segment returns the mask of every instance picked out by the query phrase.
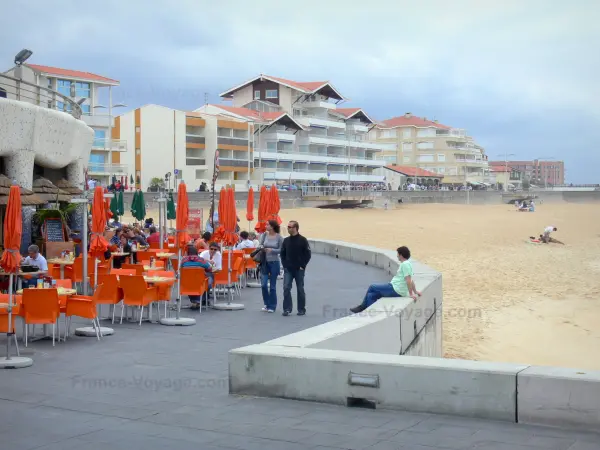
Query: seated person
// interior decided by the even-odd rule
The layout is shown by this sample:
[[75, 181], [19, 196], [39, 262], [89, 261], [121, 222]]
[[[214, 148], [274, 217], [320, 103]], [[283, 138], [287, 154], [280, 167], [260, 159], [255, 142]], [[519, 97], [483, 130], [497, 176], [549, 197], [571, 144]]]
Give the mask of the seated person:
[[240, 240], [237, 245], [233, 248], [236, 250], [241, 250], [247, 248], [256, 248], [256, 246], [253, 241], [249, 239], [249, 233], [246, 231], [242, 231], [240, 234]]
[[[181, 268], [200, 268], [204, 269], [207, 275], [212, 271], [212, 267], [210, 263], [198, 255], [195, 245], [188, 245], [187, 250], [187, 256], [183, 257], [181, 261]], [[200, 296], [189, 295], [190, 303], [192, 304], [191, 309], [200, 309]], [[205, 305], [206, 299], [206, 294], [202, 301], [202, 304]], [[209, 276], [209, 289], [211, 286], [211, 279]]]
[[259, 240], [258, 240], [256, 232], [252, 231], [249, 234], [249, 239], [253, 242], [254, 246], [254, 248], [258, 248], [258, 247], [260, 244]]
[[[125, 234], [121, 233], [120, 237], [120, 241], [119, 245], [118, 252], [131, 253], [131, 247], [128, 240], [127, 236]], [[113, 267], [118, 269], [122, 268], [122, 264], [127, 262], [127, 258], [130, 256], [114, 256], [113, 261]]]
[[[48, 267], [46, 259], [40, 254], [38, 245], [30, 245], [28, 248], [28, 257], [22, 258], [21, 265], [29, 265], [38, 267], [38, 271], [48, 271]], [[38, 277], [34, 275], [30, 276], [32, 277], [23, 278], [22, 282], [24, 287], [35, 287], [37, 283]]]
[[218, 271], [222, 270], [222, 253], [221, 255], [219, 244], [215, 242], [211, 242], [209, 245], [209, 249], [204, 251], [200, 255], [200, 257], [208, 261], [212, 266], [214, 271]]
[[390, 283], [380, 284], [371, 284], [366, 293], [362, 303], [356, 307], [349, 309], [353, 313], [359, 313], [363, 311], [374, 303], [379, 299], [383, 297], [410, 297], [416, 301], [417, 297], [421, 296], [421, 292], [417, 291], [413, 278], [413, 269], [410, 260], [411, 255], [410, 251], [407, 247], [403, 246], [397, 249], [397, 256], [400, 263], [399, 268], [396, 274], [392, 279]]
[[150, 234], [147, 239], [146, 238], [148, 244], [155, 243], [160, 243], [160, 234], [154, 226], [150, 226], [149, 229]]
[[209, 248], [209, 243], [212, 236], [210, 232], [204, 232], [201, 237], [195, 241], [195, 245], [196, 249], [200, 252], [201, 251], [208, 250]]
[[148, 229], [153, 226], [153, 220], [152, 218], [148, 218], [145, 220], [144, 227], [144, 228]]

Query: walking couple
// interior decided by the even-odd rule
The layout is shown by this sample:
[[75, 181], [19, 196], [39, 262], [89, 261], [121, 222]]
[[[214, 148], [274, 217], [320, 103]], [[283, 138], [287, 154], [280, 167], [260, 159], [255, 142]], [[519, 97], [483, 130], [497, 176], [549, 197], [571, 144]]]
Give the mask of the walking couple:
[[284, 239], [280, 233], [280, 227], [276, 220], [269, 220], [266, 227], [266, 232], [260, 237], [261, 259], [260, 265], [262, 294], [264, 305], [262, 312], [274, 313], [277, 306], [277, 279], [280, 272], [280, 256], [284, 271], [284, 286], [283, 317], [291, 314], [293, 307], [291, 292], [292, 285], [295, 280], [297, 292], [297, 314], [301, 316], [306, 314], [304, 283], [304, 277], [307, 266], [311, 258], [311, 252], [309, 244], [306, 238], [299, 234], [299, 225], [297, 221], [290, 221], [287, 226], [289, 236]]

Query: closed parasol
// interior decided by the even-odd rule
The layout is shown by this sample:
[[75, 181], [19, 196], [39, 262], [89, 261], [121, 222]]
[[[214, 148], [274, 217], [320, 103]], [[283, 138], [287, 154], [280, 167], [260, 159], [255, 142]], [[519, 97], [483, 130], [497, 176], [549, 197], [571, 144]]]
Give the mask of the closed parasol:
[[258, 221], [255, 226], [255, 230], [260, 233], [264, 233], [266, 230], [266, 224], [268, 211], [269, 195], [269, 191], [264, 184], [261, 188], [260, 193], [258, 213]]
[[246, 208], [246, 218], [249, 222], [253, 220], [254, 220], [253, 210], [254, 208], [254, 192], [252, 187], [250, 187], [248, 192], [248, 196]]
[[104, 238], [104, 234], [106, 223], [105, 202], [103, 196], [103, 190], [101, 186], [96, 186], [94, 190], [94, 194], [92, 206], [92, 224], [91, 228], [90, 251], [91, 254], [97, 257], [104, 254], [108, 248], [108, 241]]
[[268, 209], [267, 220], [276, 220], [278, 224], [283, 223], [279, 215], [280, 207], [280, 202], [278, 190], [274, 183], [271, 187], [269, 197], [269, 202]]

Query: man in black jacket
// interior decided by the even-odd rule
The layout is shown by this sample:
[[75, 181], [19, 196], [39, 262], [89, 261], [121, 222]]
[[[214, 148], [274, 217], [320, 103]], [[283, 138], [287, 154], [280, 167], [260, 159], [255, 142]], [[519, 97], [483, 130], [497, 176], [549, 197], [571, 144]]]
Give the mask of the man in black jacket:
[[297, 303], [298, 315], [302, 316], [306, 314], [305, 303], [304, 278], [306, 267], [311, 258], [311, 252], [309, 244], [306, 238], [299, 234], [299, 225], [297, 221], [289, 221], [287, 228], [290, 236], [286, 237], [283, 242], [280, 255], [284, 269], [284, 287], [283, 316], [287, 316], [292, 312], [293, 306], [291, 294], [292, 283], [295, 279], [297, 291]]

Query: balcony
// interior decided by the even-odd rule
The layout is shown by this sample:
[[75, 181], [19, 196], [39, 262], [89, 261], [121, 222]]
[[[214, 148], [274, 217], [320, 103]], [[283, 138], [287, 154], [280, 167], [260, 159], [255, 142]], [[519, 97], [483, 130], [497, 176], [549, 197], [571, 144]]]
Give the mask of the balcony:
[[301, 116], [296, 118], [297, 122], [304, 126], [308, 127], [312, 126], [319, 127], [331, 128], [346, 129], [346, 125], [345, 122], [336, 121], [332, 119], [320, 117], [308, 116]]
[[326, 135], [321, 136], [319, 135], [309, 135], [308, 138], [304, 140], [304, 143], [312, 144], [317, 145], [322, 145], [335, 146], [346, 147], [346, 142], [345, 137], [326, 136]]
[[205, 144], [205, 137], [203, 136], [196, 135], [186, 134], [186, 144]]
[[101, 151], [108, 151], [127, 152], [127, 141], [119, 139], [99, 138], [95, 138], [92, 145], [92, 150]]
[[[229, 159], [219, 158], [219, 165], [222, 167], [241, 167], [248, 168], [249, 165], [247, 160]], [[252, 168], [252, 162], [250, 162], [250, 168]]]
[[[93, 128], [107, 128], [109, 125], [109, 116], [104, 114], [100, 114], [88, 115], [84, 114], [81, 118], [87, 125]], [[111, 119], [110, 127], [114, 127], [115, 123], [115, 119], [114, 115]]]
[[382, 159], [375, 159], [359, 158], [351, 156], [349, 159], [347, 155], [333, 154], [323, 154], [315, 152], [290, 152], [282, 151], [278, 152], [270, 151], [257, 151], [253, 154], [255, 159], [274, 160], [300, 161], [318, 163], [338, 163], [369, 166], [374, 167], [383, 167], [387, 163]]
[[367, 133], [369, 129], [369, 127], [365, 125], [361, 124], [348, 124], [347, 122], [347, 129], [354, 132], [365, 133]]
[[265, 180], [288, 180], [311, 181], [315, 181], [321, 178], [327, 178], [331, 181], [369, 182], [384, 182], [384, 175], [362, 174], [351, 173], [349, 177], [347, 172], [341, 173], [329, 172], [330, 174], [328, 178], [327, 170], [303, 169], [286, 170], [278, 169], [269, 169], [265, 168], [263, 174]]
[[[249, 142], [247, 138], [238, 138], [218, 136], [217, 139], [217, 147], [221, 149], [228, 149], [243, 150], [248, 150]], [[250, 142], [250, 149], [252, 146], [252, 142]], [[232, 146], [237, 148], [226, 148]]]
[[187, 157], [186, 160], [186, 166], [194, 166], [196, 170], [197, 169], [202, 170], [207, 168], [206, 162], [206, 158], [199, 158]]
[[315, 101], [310, 101], [299, 104], [303, 107], [308, 108], [323, 108], [327, 109], [334, 110], [336, 109], [336, 105], [333, 103], [328, 102], [324, 100], [313, 100]]
[[295, 134], [284, 131], [277, 131], [273, 132], [269, 132], [262, 134], [267, 140], [273, 140], [291, 142], [295, 142], [296, 138]]
[[92, 175], [124, 175], [128, 174], [128, 165], [126, 164], [95, 163], [88, 163], [88, 173]]

